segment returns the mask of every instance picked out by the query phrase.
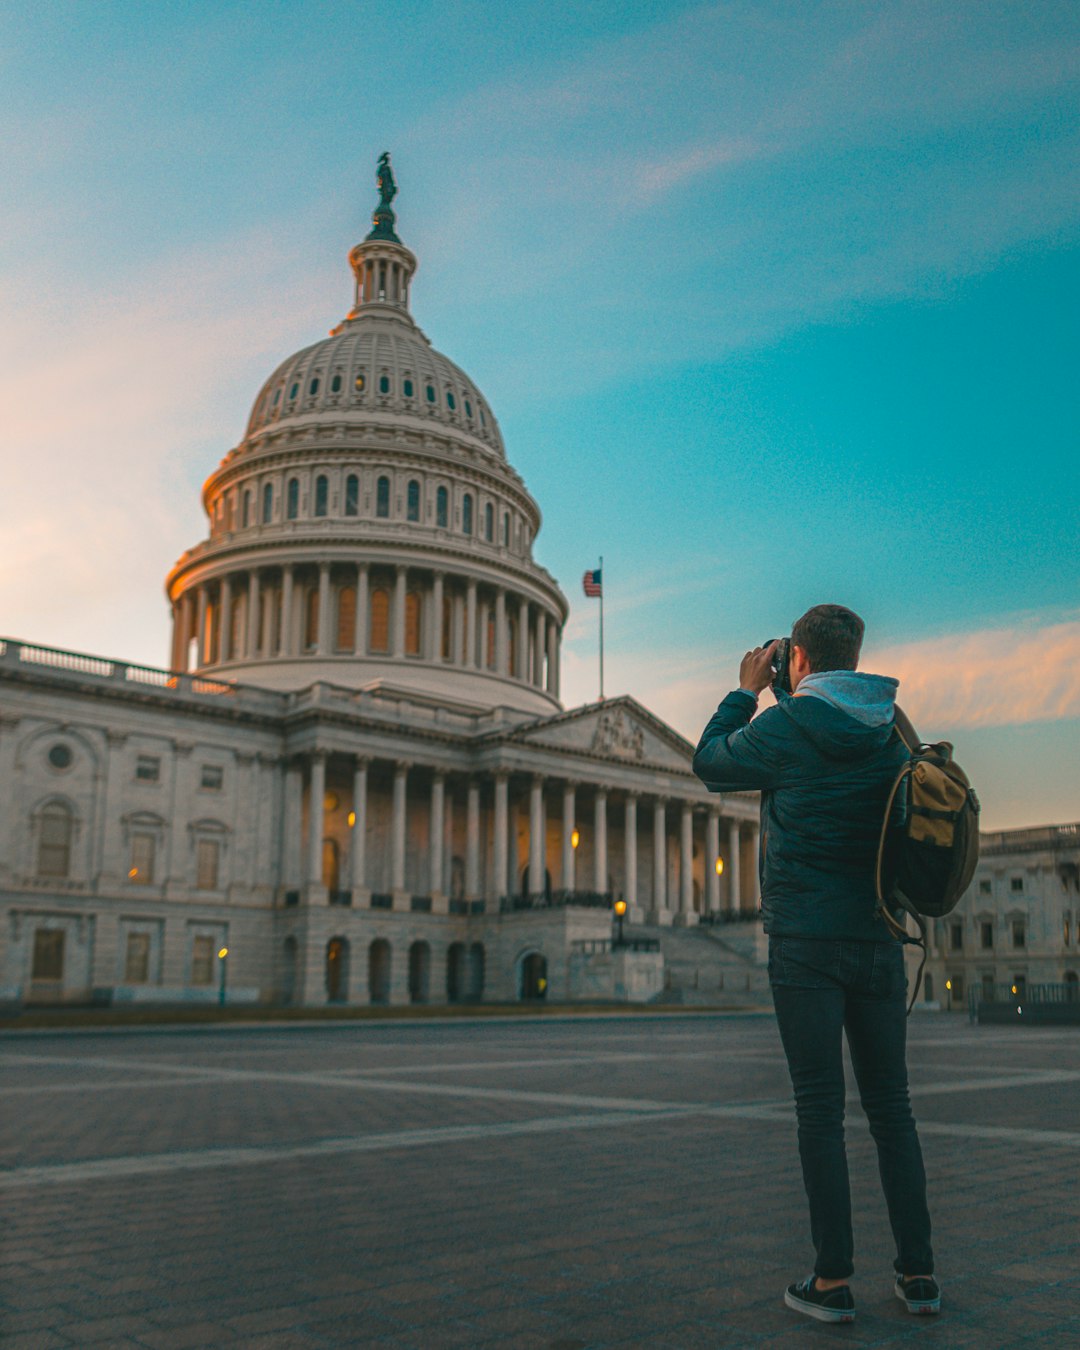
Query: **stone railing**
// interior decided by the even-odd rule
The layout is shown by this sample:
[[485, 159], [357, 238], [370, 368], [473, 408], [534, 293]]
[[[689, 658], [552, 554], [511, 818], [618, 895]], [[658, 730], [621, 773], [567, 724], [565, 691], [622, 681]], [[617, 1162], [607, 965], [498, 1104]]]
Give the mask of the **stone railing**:
[[1010, 830], [980, 834], [980, 853], [985, 856], [1015, 852], [1029, 852], [1049, 849], [1080, 848], [1080, 824], [1073, 824]]

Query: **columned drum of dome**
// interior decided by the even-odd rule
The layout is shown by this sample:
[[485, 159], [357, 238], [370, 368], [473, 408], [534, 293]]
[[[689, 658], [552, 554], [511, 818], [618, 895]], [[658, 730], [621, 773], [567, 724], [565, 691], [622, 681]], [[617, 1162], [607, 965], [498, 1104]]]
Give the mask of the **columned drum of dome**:
[[475, 382], [431, 345], [412, 317], [408, 301], [417, 258], [398, 240], [389, 203], [397, 191], [386, 155], [378, 170], [380, 197], [371, 233], [348, 254], [355, 284], [353, 309], [329, 336], [284, 360], [258, 392], [242, 442], [227, 454], [202, 489], [210, 536], [180, 557], [166, 582], [174, 623], [171, 663], [175, 669], [288, 691], [322, 681], [349, 688], [388, 688], [443, 703], [547, 713], [559, 709], [559, 658], [567, 602], [555, 580], [531, 556], [541, 521], [540, 509], [507, 459], [498, 423]]

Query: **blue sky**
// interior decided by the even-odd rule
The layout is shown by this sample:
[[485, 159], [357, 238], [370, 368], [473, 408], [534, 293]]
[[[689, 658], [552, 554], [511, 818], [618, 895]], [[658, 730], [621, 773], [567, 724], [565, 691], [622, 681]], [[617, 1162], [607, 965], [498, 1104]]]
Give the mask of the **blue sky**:
[[42, 4], [0, 7], [0, 171], [14, 188], [0, 204], [0, 383], [6, 492], [0, 502], [0, 633], [160, 664], [169, 634], [161, 583], [172, 560], [203, 533], [197, 486], [239, 436], [259, 384], [283, 356], [324, 334], [350, 304], [346, 250], [366, 232], [377, 153], [393, 151], [400, 233], [420, 257], [413, 312], [434, 343], [472, 374], [499, 416], [510, 455], [546, 514], [536, 551], [572, 600], [563, 684], [568, 702], [596, 696], [596, 604], [580, 595], [580, 572], [605, 555], [608, 693], [632, 692], [692, 738], [733, 679], [741, 652], [825, 598], [851, 604], [868, 619], [866, 665], [900, 674], [903, 700], [925, 735], [950, 735], [980, 789], [988, 828], [1080, 819], [1080, 569], [1077, 545], [1077, 78], [1080, 13], [1072, 4], [670, 4]]

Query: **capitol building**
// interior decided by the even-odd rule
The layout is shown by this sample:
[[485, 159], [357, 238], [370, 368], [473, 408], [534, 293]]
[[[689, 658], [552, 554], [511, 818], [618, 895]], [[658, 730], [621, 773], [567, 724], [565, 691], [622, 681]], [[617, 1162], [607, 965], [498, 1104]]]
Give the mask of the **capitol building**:
[[[417, 258], [397, 237], [392, 170], [383, 157], [373, 230], [350, 251], [354, 306], [328, 337], [283, 360], [257, 393], [243, 436], [204, 483], [207, 536], [179, 557], [165, 581], [173, 628], [166, 669], [0, 639], [0, 985], [6, 998], [29, 1002], [241, 1001], [306, 1005], [581, 999], [650, 1000], [666, 986], [664, 937], [757, 909], [757, 794], [710, 795], [691, 773], [692, 745], [630, 696], [566, 710], [560, 700], [560, 657], [569, 604], [558, 582], [533, 557], [541, 511], [508, 458], [494, 410], [468, 375], [433, 347], [410, 313]], [[616, 901], [626, 903], [627, 941], [612, 916]]]

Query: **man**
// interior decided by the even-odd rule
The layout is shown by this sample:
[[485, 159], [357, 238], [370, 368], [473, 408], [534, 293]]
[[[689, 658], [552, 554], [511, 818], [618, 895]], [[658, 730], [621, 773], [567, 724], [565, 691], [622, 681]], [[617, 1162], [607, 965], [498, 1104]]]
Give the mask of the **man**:
[[706, 727], [694, 756], [694, 772], [713, 791], [761, 790], [760, 874], [764, 927], [769, 936], [769, 974], [778, 1025], [795, 1093], [800, 1155], [816, 1256], [813, 1276], [786, 1289], [785, 1304], [820, 1321], [853, 1321], [854, 1300], [847, 1282], [854, 1269], [848, 1173], [843, 1130], [845, 1087], [841, 1033], [846, 1034], [860, 1097], [877, 1147], [881, 1180], [897, 1250], [894, 1291], [912, 1313], [938, 1313], [941, 1292], [935, 1279], [923, 1160], [909, 1101], [906, 1062], [906, 984], [902, 949], [876, 911], [875, 867], [879, 838], [889, 790], [908, 752], [893, 730], [897, 680], [856, 671], [865, 625], [855, 613], [839, 605], [818, 605], [807, 611], [792, 628], [789, 650], [791, 693], [753, 720], [759, 695], [774, 679], [775, 642], [747, 653], [741, 664], [738, 689], [727, 695]]

